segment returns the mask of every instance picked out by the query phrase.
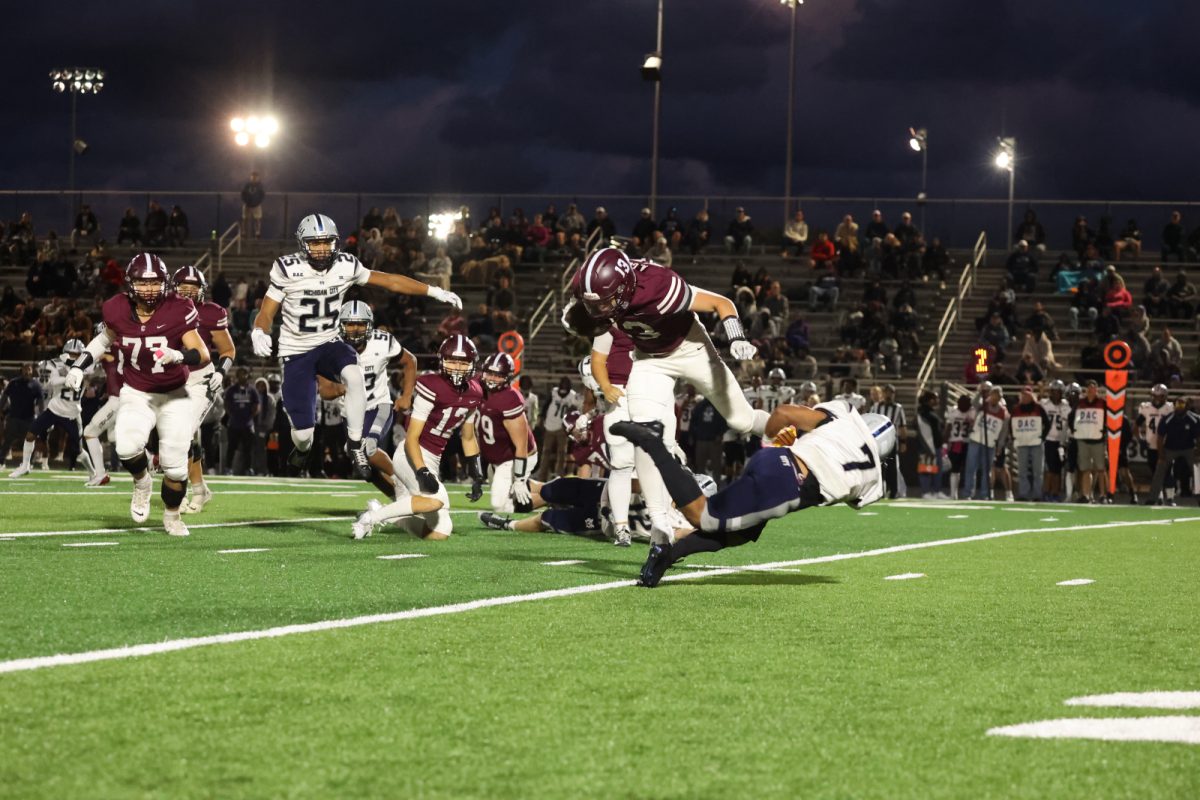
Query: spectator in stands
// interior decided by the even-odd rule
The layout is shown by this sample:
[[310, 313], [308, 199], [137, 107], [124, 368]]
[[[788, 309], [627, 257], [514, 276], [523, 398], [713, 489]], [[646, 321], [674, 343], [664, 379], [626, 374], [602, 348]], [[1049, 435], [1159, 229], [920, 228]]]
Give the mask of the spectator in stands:
[[802, 316], [797, 315], [789, 324], [785, 334], [786, 343], [794, 350], [798, 351], [802, 349], [807, 349], [810, 345], [808, 323], [804, 320]]
[[177, 203], [173, 208], [167, 220], [166, 237], [168, 245], [172, 247], [181, 247], [185, 245], [189, 235], [189, 224], [187, 215]]
[[58, 261], [61, 256], [61, 251], [56, 232], [52, 230], [48, 232], [46, 237], [39, 246], [36, 258], [39, 261]]
[[1006, 327], [999, 312], [993, 312], [990, 316], [987, 324], [980, 330], [979, 341], [982, 344], [990, 345], [996, 349], [998, 359], [1002, 359], [1008, 346], [1012, 339], [1011, 334]]
[[1043, 226], [1038, 220], [1036, 213], [1032, 208], [1026, 208], [1022, 222], [1017, 226], [1016, 235], [1017, 242], [1024, 240], [1038, 253], [1044, 253], [1046, 249], [1046, 236]]
[[1103, 305], [1094, 324], [1093, 329], [1100, 344], [1106, 344], [1116, 338], [1120, 332], [1120, 319], [1111, 306]]
[[1043, 370], [1037, 363], [1033, 351], [1027, 346], [1033, 335], [1026, 333], [1027, 348], [1023, 351], [1015, 373], [1016, 382], [1024, 384], [1036, 384], [1044, 380], [1045, 374]]
[[243, 187], [241, 191], [241, 197], [243, 204], [243, 211], [241, 228], [243, 237], [257, 239], [261, 238], [263, 210], [262, 206], [265, 198], [265, 188], [261, 182], [258, 171], [252, 171], [249, 180]]
[[414, 270], [414, 277], [428, 284], [437, 286], [445, 290], [450, 290], [453, 267], [452, 262], [446, 252], [445, 246], [440, 245], [436, 248], [434, 257], [423, 263], [423, 270], [419, 271]]
[[739, 287], [750, 287], [753, 283], [753, 278], [744, 261], [738, 259], [735, 263], [734, 271], [731, 277], [731, 289], [735, 290]]
[[1148, 315], [1144, 306], [1139, 305], [1132, 308], [1129, 316], [1126, 322], [1126, 330], [1128, 335], [1132, 335], [1139, 334], [1148, 335], [1150, 331], [1150, 320]]
[[1160, 338], [1152, 347], [1151, 356], [1155, 373], [1154, 381], [1168, 384], [1178, 380], [1182, 373], [1183, 352], [1181, 344], [1173, 335], [1169, 327], [1164, 327]]
[[1163, 275], [1161, 267], [1155, 265], [1150, 276], [1144, 284], [1144, 298], [1143, 303], [1149, 316], [1154, 317], [1167, 316], [1169, 309], [1168, 297], [1171, 287]]
[[1076, 219], [1072, 231], [1072, 246], [1074, 250], [1081, 258], [1085, 258], [1085, 253], [1089, 247], [1094, 244], [1095, 236], [1094, 232], [1088, 224], [1085, 216], [1079, 215]]
[[602, 206], [598, 206], [595, 210], [595, 215], [587, 227], [587, 234], [590, 238], [594, 231], [600, 230], [600, 240], [598, 244], [602, 246], [606, 245], [616, 233], [615, 225], [608, 216], [606, 209]]
[[1056, 340], [1058, 336], [1053, 318], [1046, 311], [1042, 302], [1035, 302], [1033, 312], [1026, 318], [1024, 327], [1035, 336], [1045, 332], [1050, 340]]
[[72, 250], [76, 249], [79, 239], [86, 238], [90, 246], [99, 232], [99, 223], [89, 204], [81, 204], [79, 212], [76, 216], [74, 225], [70, 237], [70, 245]]
[[729, 223], [724, 241], [726, 252], [747, 254], [751, 252], [755, 230], [751, 219], [745, 212], [744, 208], [739, 206], [735, 210], [734, 217]]
[[1028, 240], [1021, 239], [1017, 243], [1016, 247], [1007, 260], [1007, 274], [1014, 287], [1030, 293], [1034, 291], [1038, 266], [1037, 259], [1031, 251]]
[[1169, 289], [1167, 294], [1168, 310], [1168, 316], [1173, 319], [1191, 320], [1195, 315], [1195, 307], [1196, 289], [1189, 279], [1185, 271], [1181, 269], [1177, 274], [1175, 281]]
[[756, 271], [751, 283], [751, 288], [755, 293], [756, 304], [761, 304], [766, 296], [769, 289], [773, 281], [768, 269], [764, 265]]
[[764, 296], [758, 303], [759, 309], [768, 309], [775, 318], [786, 320], [789, 316], [790, 309], [788, 298], [784, 295], [779, 281], [771, 281]]
[[127, 208], [119, 226], [118, 237], [117, 244], [129, 243], [134, 247], [140, 246], [142, 239], [141, 224], [133, 208]]
[[809, 292], [809, 306], [811, 311], [817, 311], [820, 306], [826, 306], [830, 311], [835, 310], [840, 293], [840, 281], [834, 264], [831, 260], [825, 262], [824, 271], [810, 287]]
[[446, 240], [446, 254], [450, 257], [452, 264], [456, 267], [460, 266], [467, 257], [471, 248], [471, 238], [468, 234], [466, 222], [460, 219], [455, 221], [454, 225]]
[[495, 288], [491, 290], [488, 303], [494, 310], [511, 311], [514, 309], [516, 300], [515, 295], [511, 288], [511, 282], [508, 277], [502, 275], [497, 280]]
[[9, 226], [5, 245], [14, 264], [21, 265], [29, 263], [34, 257], [37, 249], [32, 216], [30, 212], [26, 211], [22, 213], [18, 219]]
[[797, 210], [794, 214], [792, 219], [786, 222], [783, 231], [784, 245], [780, 257], [798, 257], [802, 255], [807, 245], [809, 233], [803, 210]]
[[[437, 341], [439, 342], [450, 336], [458, 334], [462, 334], [466, 333], [466, 320], [459, 309], [451, 308], [439, 324], [437, 330]], [[436, 350], [437, 346], [436, 343], [430, 350]]]
[[658, 229], [658, 224], [653, 218], [651, 209], [647, 207], [642, 207], [639, 218], [632, 227], [632, 234], [633, 246], [637, 249], [644, 249], [649, 247], [653, 240], [653, 235]]
[[935, 236], [926, 246], [921, 258], [921, 269], [923, 282], [928, 282], [935, 273], [938, 277], [940, 288], [944, 289], [946, 284], [947, 272], [952, 262], [946, 249], [939, 237]]
[[1099, 310], [1103, 304], [1103, 299], [1099, 291], [1097, 281], [1092, 278], [1086, 278], [1077, 286], [1071, 307], [1068, 309], [1071, 321], [1072, 330], [1079, 330], [1081, 317], [1086, 316], [1091, 324], [1099, 317]]
[[694, 256], [700, 254], [712, 241], [713, 228], [706, 209], [701, 209], [690, 223], [686, 237], [686, 242], [690, 253]]
[[544, 218], [542, 214], [535, 214], [532, 223], [526, 228], [525, 239], [524, 260], [528, 263], [544, 263], [547, 251], [551, 241], [550, 229], [544, 224]]
[[900, 224], [896, 226], [893, 234], [900, 243], [902, 251], [906, 253], [916, 249], [918, 240], [920, 239], [921, 233], [915, 226], [912, 220], [912, 214], [906, 211], [902, 213]]
[[867, 224], [864, 235], [868, 241], [872, 239], [877, 238], [883, 241], [891, 232], [884, 221], [882, 211], [877, 209], [872, 212], [871, 221]]
[[673, 255], [669, 247], [666, 236], [660, 231], [656, 230], [651, 233], [652, 242], [643, 255], [650, 260], [663, 266], [672, 267]]
[[679, 219], [677, 208], [671, 207], [664, 218], [660, 223], [658, 229], [663, 235], [667, 242], [667, 246], [673, 250], [678, 250], [683, 242], [685, 230], [681, 219]]
[[1141, 257], [1141, 233], [1136, 220], [1131, 218], [1127, 222], [1114, 243], [1115, 251], [1115, 260], [1120, 260], [1125, 252], [1131, 253], [1136, 260]]
[[1100, 220], [1099, 226], [1096, 232], [1094, 244], [1101, 258], [1106, 261], [1111, 261], [1116, 260], [1117, 249], [1115, 239], [1111, 230], [1111, 217], [1107, 215], [1103, 215]]
[[579, 211], [575, 203], [570, 203], [567, 207], [566, 212], [558, 219], [555, 230], [562, 231], [569, 239], [572, 234], [578, 234], [583, 235], [587, 227], [587, 223], [583, 216]]
[[891, 329], [897, 341], [901, 355], [910, 359], [918, 357], [920, 347], [919, 334], [922, 328], [918, 317], [911, 304], [904, 303], [893, 313], [891, 321]]
[[1132, 296], [1126, 287], [1124, 280], [1110, 264], [1105, 282], [1107, 287], [1105, 292], [1104, 305], [1110, 309], [1118, 320], [1123, 319], [1129, 312], [1132, 307]]
[[881, 244], [881, 258], [880, 269], [883, 275], [890, 279], [895, 279], [899, 277], [901, 265], [901, 242], [894, 234], [889, 232], [883, 238]]
[[1175, 257], [1180, 262], [1185, 261], [1184, 242], [1185, 233], [1180, 211], [1172, 211], [1168, 222], [1163, 228], [1161, 238], [1161, 253], [1160, 260], [1164, 263]]
[[373, 229], [378, 229], [382, 230], [384, 226], [384, 219], [378, 207], [371, 207], [363, 218], [361, 224], [361, 229], [365, 231]]
[[1131, 362], [1130, 369], [1134, 370], [1139, 380], [1148, 381], [1153, 377], [1154, 367], [1152, 354], [1153, 349], [1148, 337], [1148, 333], [1138, 329], [1130, 329], [1125, 331], [1125, 339], [1131, 349]]
[[836, 251], [833, 242], [829, 241], [828, 236], [825, 231], [817, 231], [817, 236], [816, 240], [812, 246], [811, 254], [812, 266], [814, 270], [818, 269], [822, 269], [828, 266], [833, 267], [836, 256]]

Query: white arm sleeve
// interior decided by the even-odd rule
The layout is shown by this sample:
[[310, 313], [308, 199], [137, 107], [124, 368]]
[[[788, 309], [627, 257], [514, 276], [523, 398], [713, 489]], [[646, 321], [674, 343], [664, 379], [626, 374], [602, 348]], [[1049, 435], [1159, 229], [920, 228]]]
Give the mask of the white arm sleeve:
[[610, 330], [605, 332], [597, 336], [593, 339], [592, 348], [593, 352], [599, 353], [606, 356], [610, 353], [614, 338]]
[[434, 409], [433, 403], [414, 391], [413, 398], [413, 402], [410, 419], [423, 421], [428, 419]]
[[103, 355], [108, 352], [112, 344], [109, 327], [106, 325], [103, 330], [90, 341], [84, 350], [91, 355], [94, 362], [99, 362]]

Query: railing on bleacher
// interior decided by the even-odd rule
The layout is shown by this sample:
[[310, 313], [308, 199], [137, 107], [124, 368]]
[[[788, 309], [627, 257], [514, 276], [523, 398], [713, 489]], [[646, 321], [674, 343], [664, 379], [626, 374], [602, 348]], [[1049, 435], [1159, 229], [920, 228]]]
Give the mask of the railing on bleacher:
[[956, 295], [952, 297], [939, 323], [935, 341], [928, 350], [917, 377], [917, 393], [919, 397], [934, 374], [941, 359], [942, 347], [953, 328], [961, 319], [962, 307], [966, 298], [972, 295], [976, 272], [987, 256], [987, 241], [986, 232], [981, 232], [975, 243], [970, 263], [966, 265], [959, 277]]
[[223, 267], [223, 257], [225, 253], [232, 248], [237, 247], [237, 254], [241, 255], [241, 239], [240, 222], [234, 222], [222, 233], [217, 242], [216, 261], [218, 272], [222, 271]]

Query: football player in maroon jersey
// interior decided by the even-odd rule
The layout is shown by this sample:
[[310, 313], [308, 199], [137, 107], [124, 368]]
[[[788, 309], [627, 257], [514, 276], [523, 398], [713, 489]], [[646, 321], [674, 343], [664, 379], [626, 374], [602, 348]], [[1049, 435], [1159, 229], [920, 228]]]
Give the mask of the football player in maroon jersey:
[[189, 453], [188, 466], [190, 493], [180, 511], [185, 514], [200, 512], [213, 495], [203, 477], [203, 450], [200, 437], [200, 427], [221, 397], [224, 379], [236, 356], [236, 349], [228, 330], [229, 318], [227, 309], [208, 300], [208, 285], [205, 275], [192, 265], [180, 267], [173, 275], [173, 286], [179, 295], [192, 301], [198, 313], [199, 333], [210, 353], [211, 363], [191, 372], [187, 384], [187, 391], [192, 400], [195, 412], [193, 439]]
[[[562, 319], [569, 329], [590, 339], [614, 325], [633, 340], [635, 353], [627, 387], [629, 413], [633, 421], [661, 425], [665, 442], [675, 441], [674, 384], [679, 379], [692, 383], [716, 407], [734, 433], [762, 435], [768, 415], [765, 411], [753, 409], [697, 317], [696, 312], [717, 314], [731, 354], [737, 360], [753, 359], [758, 349], [746, 339], [735, 305], [726, 297], [690, 285], [670, 269], [649, 261], [631, 259], [621, 250], [609, 247], [592, 252], [573, 279], [572, 290], [578, 305], [569, 304]], [[639, 448], [634, 461], [658, 541], [669, 542], [674, 538], [667, 516], [671, 500], [652, 460]]]
[[483, 386], [474, 376], [478, 348], [465, 336], [457, 334], [446, 338], [439, 347], [440, 371], [419, 377], [415, 387], [412, 409], [405, 425], [406, 435], [393, 458], [393, 467], [407, 494], [390, 505], [382, 506], [376, 501], [369, 501], [367, 511], [359, 516], [352, 528], [352, 538], [360, 539], [369, 534], [376, 525], [402, 518], [410, 531], [419, 537], [431, 540], [445, 540], [453, 531], [447, 491], [437, 478], [442, 454], [453, 433], [461, 428], [461, 442], [472, 480], [472, 488], [467, 497], [474, 502], [482, 496], [483, 472], [473, 419], [484, 398]]
[[537, 450], [531, 427], [526, 417], [524, 396], [511, 384], [515, 374], [515, 363], [508, 353], [496, 352], [485, 357], [480, 366], [485, 395], [476, 418], [477, 435], [482, 458], [493, 470], [490, 492], [490, 505], [496, 513], [526, 512], [532, 509], [530, 477], [537, 465]]
[[160, 494], [164, 505], [163, 523], [168, 535], [187, 536], [189, 532], [179, 515], [187, 478], [187, 455], [192, 436], [194, 409], [186, 388], [190, 367], [201, 367], [209, 362], [209, 352], [199, 332], [198, 312], [191, 301], [172, 292], [170, 276], [161, 258], [144, 252], [132, 258], [125, 270], [125, 291], [105, 301], [102, 311], [105, 329], [94, 338], [70, 369], [67, 382], [80, 387], [85, 370], [112, 347], [117, 355], [118, 370], [125, 379], [116, 421], [116, 453], [135, 481], [130, 511], [134, 522], [142, 523], [149, 517], [152, 483], [145, 449], [151, 430], [156, 428], [159, 436], [159, 461], [164, 473]]

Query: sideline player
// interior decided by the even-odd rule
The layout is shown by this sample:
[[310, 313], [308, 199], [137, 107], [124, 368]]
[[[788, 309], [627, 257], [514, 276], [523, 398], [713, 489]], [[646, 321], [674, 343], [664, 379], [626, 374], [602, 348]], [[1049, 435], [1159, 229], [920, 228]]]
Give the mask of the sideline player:
[[[124, 381], [118, 370], [116, 358], [110, 351], [103, 354], [100, 360], [100, 367], [104, 370], [107, 400], [95, 413], [83, 431], [84, 449], [88, 456], [90, 476], [85, 484], [85, 488], [98, 488], [110, 483], [103, 447], [100, 442], [100, 437], [105, 436], [113, 443], [116, 418], [120, 403], [120, 394]], [[104, 331], [105, 324], [101, 322], [95, 326], [94, 335], [98, 335]]]
[[84, 371], [112, 347], [117, 351], [118, 370], [125, 378], [116, 424], [116, 453], [134, 480], [130, 510], [133, 521], [141, 523], [149, 517], [152, 482], [145, 448], [152, 429], [158, 429], [158, 456], [164, 475], [161, 487], [164, 529], [172, 536], [187, 536], [189, 532], [178, 511], [185, 496], [188, 449], [192, 438], [194, 409], [186, 388], [190, 367], [200, 367], [209, 362], [209, 353], [198, 330], [198, 313], [190, 300], [170, 292], [171, 278], [163, 261], [151, 253], [135, 255], [125, 270], [125, 292], [111, 297], [102, 307], [105, 329], [93, 339], [68, 372], [68, 385], [78, 388], [82, 383]]
[[1062, 502], [1064, 458], [1063, 447], [1065, 437], [1069, 435], [1066, 430], [1066, 422], [1071, 410], [1070, 406], [1064, 398], [1065, 386], [1062, 380], [1053, 380], [1048, 388], [1048, 396], [1040, 401], [1049, 421], [1049, 429], [1045, 438], [1044, 498], [1049, 501]]
[[199, 513], [214, 495], [205, 481], [200, 428], [213, 406], [222, 395], [222, 386], [236, 356], [236, 349], [228, 330], [229, 318], [227, 309], [208, 299], [208, 285], [204, 273], [188, 264], [176, 270], [172, 280], [176, 293], [192, 302], [198, 313], [198, 331], [210, 354], [210, 363], [199, 369], [190, 371], [186, 389], [192, 399], [195, 415], [193, 437], [188, 457], [189, 496], [181, 507], [181, 514]]
[[[1152, 386], [1150, 400], [1139, 404], [1136, 420], [1138, 437], [1151, 477], [1156, 473], [1159, 454], [1158, 442], [1161, 423], [1174, 409], [1168, 402], [1168, 388], [1162, 383]], [[1174, 498], [1175, 490], [1172, 473], [1169, 469], [1165, 476], [1165, 492], [1168, 498]]]
[[314, 440], [318, 375], [345, 385], [347, 447], [353, 457], [356, 470], [364, 478], [369, 474], [368, 455], [364, 450], [362, 424], [368, 408], [364, 374], [353, 348], [339, 338], [338, 317], [344, 295], [354, 285], [368, 285], [405, 295], [427, 295], [461, 310], [461, 300], [456, 294], [403, 276], [369, 270], [354, 256], [340, 251], [337, 226], [324, 214], [312, 214], [301, 220], [296, 232], [299, 252], [276, 259], [270, 271], [270, 285], [250, 333], [255, 355], [268, 359], [272, 350], [271, 329], [277, 314], [283, 309], [277, 354], [283, 359], [282, 405], [292, 425], [291, 436], [295, 449], [288, 461], [293, 467], [303, 467]]
[[453, 522], [448, 510], [449, 498], [446, 488], [437, 478], [441, 457], [452, 434], [461, 428], [462, 447], [473, 482], [468, 498], [473, 502], [482, 496], [482, 467], [473, 419], [483, 399], [483, 386], [474, 377], [477, 349], [467, 336], [457, 334], [446, 338], [439, 347], [439, 372], [419, 376], [415, 387], [412, 410], [406, 423], [406, 433], [393, 458], [393, 465], [405, 491], [404, 496], [384, 507], [373, 500], [352, 526], [352, 538], [360, 539], [372, 532], [375, 526], [401, 518], [407, 518], [405, 524], [416, 536], [431, 540], [445, 540], [453, 533]]
[[[568, 328], [585, 337], [594, 337], [614, 324], [634, 340], [635, 354], [627, 388], [631, 420], [662, 423], [667, 441], [677, 438], [673, 388], [678, 378], [691, 383], [715, 406], [735, 434], [763, 433], [768, 414], [752, 408], [695, 313], [716, 313], [733, 357], [741, 362], [756, 357], [758, 348], [747, 340], [735, 306], [728, 298], [690, 285], [672, 270], [647, 260], [632, 260], [620, 249], [608, 247], [591, 254], [572, 280], [572, 291], [579, 304], [568, 304], [563, 319]], [[671, 537], [668, 515], [671, 500], [651, 458], [643, 452], [635, 453], [635, 466], [651, 518], [657, 530], [656, 537], [666, 541]]]
[[881, 498], [885, 492], [881, 464], [895, 450], [897, 435], [890, 418], [876, 414], [861, 415], [843, 402], [834, 401], [811, 408], [804, 406], [780, 406], [772, 416], [767, 429], [774, 432], [777, 446], [763, 448], [750, 459], [742, 475], [711, 498], [705, 497], [692, 474], [673, 459], [656, 426], [628, 423], [618, 423], [617, 430], [654, 459], [678, 508], [697, 531], [673, 542], [653, 542], [639, 578], [639, 585], [652, 588], [658, 584], [667, 568], [689, 554], [715, 551], [757, 540], [768, 521], [805, 508], [845, 502], [856, 510]]
[[82, 381], [74, 387], [67, 379], [70, 364], [84, 351], [83, 342], [78, 339], [70, 339], [65, 344], [61, 355], [46, 365], [46, 374], [43, 381], [47, 399], [44, 409], [34, 421], [25, 437], [21, 464], [10, 474], [9, 478], [21, 478], [32, 470], [32, 457], [38, 440], [48, 449], [47, 435], [52, 428], [62, 430], [68, 439], [64, 449], [64, 461], [67, 453], [80, 451]]
[[[363, 372], [367, 396], [367, 410], [363, 419], [364, 445], [372, 471], [367, 480], [392, 500], [396, 499], [396, 475], [391, 457], [379, 445], [392, 429], [395, 414], [410, 410], [417, 369], [417, 361], [389, 332], [375, 329], [372, 309], [364, 302], [352, 301], [343, 305], [339, 314], [339, 330], [341, 338], [353, 347]], [[318, 376], [321, 399], [332, 400], [346, 393], [344, 384], [330, 382], [322, 376]], [[390, 391], [390, 366], [398, 360], [402, 370], [402, 390], [393, 402]]]
[[525, 400], [519, 390], [512, 386], [516, 365], [508, 353], [498, 352], [485, 356], [480, 365], [485, 396], [476, 416], [477, 437], [483, 461], [493, 469], [489, 500], [493, 512], [499, 513], [526, 512], [532, 509], [532, 500], [530, 478], [537, 466], [538, 455], [532, 429], [525, 414]]

